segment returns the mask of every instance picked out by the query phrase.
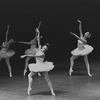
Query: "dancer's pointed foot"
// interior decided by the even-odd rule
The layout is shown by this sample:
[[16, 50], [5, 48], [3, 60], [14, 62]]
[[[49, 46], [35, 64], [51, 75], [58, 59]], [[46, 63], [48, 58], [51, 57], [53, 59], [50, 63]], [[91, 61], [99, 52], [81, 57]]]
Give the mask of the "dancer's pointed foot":
[[69, 71], [69, 72], [70, 77], [73, 71], [71, 68]]
[[23, 58], [27, 55], [23, 55], [21, 56], [19, 57], [22, 58]]
[[27, 70], [24, 70], [23, 76], [24, 75], [25, 77]]
[[29, 87], [27, 91], [28, 95], [31, 95], [32, 88]]
[[92, 74], [88, 73], [89, 76], [92, 76]]
[[55, 94], [54, 91], [51, 92], [52, 96], [53, 96], [57, 95]]
[[12, 73], [11, 74], [10, 72], [9, 77], [12, 77]]

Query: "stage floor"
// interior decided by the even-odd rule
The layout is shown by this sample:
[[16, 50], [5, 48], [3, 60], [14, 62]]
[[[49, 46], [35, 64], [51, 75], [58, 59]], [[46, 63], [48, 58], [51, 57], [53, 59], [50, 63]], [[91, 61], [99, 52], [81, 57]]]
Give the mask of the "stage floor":
[[0, 76], [0, 100], [100, 100], [100, 64], [98, 63], [92, 63], [91, 66], [91, 74], [94, 76], [90, 77], [88, 76], [85, 67], [83, 68], [85, 69], [79, 69], [78, 71], [76, 68], [71, 77], [68, 74], [68, 70], [57, 70], [52, 71], [49, 73], [50, 77], [51, 80], [53, 85], [56, 96], [52, 96], [50, 93], [50, 91], [42, 75], [40, 78], [39, 76], [35, 76], [34, 79], [32, 95], [30, 96], [27, 95], [27, 91], [28, 81], [27, 76], [25, 77], [20, 75], [16, 75], [11, 78], [10, 78], [7, 76]]

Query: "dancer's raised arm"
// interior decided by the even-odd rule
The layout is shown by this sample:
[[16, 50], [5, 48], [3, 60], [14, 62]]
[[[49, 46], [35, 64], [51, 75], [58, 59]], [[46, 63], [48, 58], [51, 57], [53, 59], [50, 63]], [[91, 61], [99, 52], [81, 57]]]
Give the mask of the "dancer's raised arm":
[[75, 36], [76, 38], [80, 40], [84, 43], [87, 43], [87, 39], [86, 41], [83, 37], [80, 37], [74, 33], [72, 32], [70, 32], [70, 34]]
[[5, 42], [9, 41], [8, 40], [8, 35], [9, 29], [9, 25], [7, 25], [6, 37]]
[[74, 35], [77, 39], [81, 39], [80, 38], [79, 36], [72, 32], [69, 33], [72, 35]]
[[18, 41], [18, 43], [27, 44], [32, 44], [29, 42]]
[[80, 37], [83, 37], [82, 29], [82, 25], [80, 20], [79, 19], [77, 20], [79, 23], [79, 27]]
[[38, 43], [38, 47], [41, 48], [40, 41], [40, 37], [41, 39], [40, 35], [40, 31], [39, 30], [41, 23], [41, 22], [40, 20], [38, 28], [36, 28], [37, 39]]

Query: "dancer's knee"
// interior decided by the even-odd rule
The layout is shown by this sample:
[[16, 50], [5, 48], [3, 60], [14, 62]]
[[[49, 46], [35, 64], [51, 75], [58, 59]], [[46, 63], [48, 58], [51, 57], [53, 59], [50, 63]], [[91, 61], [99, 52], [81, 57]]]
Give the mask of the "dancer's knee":
[[46, 72], [44, 73], [43, 73], [45, 78], [47, 82], [50, 82], [49, 76], [47, 72]]
[[77, 57], [78, 59], [78, 56], [72, 56], [71, 58], [70, 56], [70, 61], [74, 61]]
[[37, 73], [32, 72], [31, 71], [28, 75], [28, 78], [32, 77]]
[[28, 76], [28, 78], [31, 78], [32, 77], [32, 73], [29, 73]]
[[73, 55], [71, 58], [70, 56], [70, 61], [72, 62], [74, 60]]

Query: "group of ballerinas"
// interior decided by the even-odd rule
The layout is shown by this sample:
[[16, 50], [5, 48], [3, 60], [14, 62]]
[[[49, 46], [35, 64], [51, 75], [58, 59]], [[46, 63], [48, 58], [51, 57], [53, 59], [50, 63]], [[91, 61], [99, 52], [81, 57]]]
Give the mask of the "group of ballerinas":
[[[43, 47], [40, 43], [40, 40], [41, 38], [39, 29], [41, 24], [41, 22], [40, 22], [38, 27], [37, 27], [35, 31], [36, 31], [36, 35], [35, 35], [34, 39], [33, 39], [29, 42], [18, 41], [18, 43], [22, 43], [25, 44], [30, 45], [30, 49], [26, 50], [24, 55], [21, 56], [21, 58], [22, 58], [26, 57], [25, 62], [25, 66], [23, 74], [25, 77], [26, 71], [27, 73], [27, 68], [29, 68], [29, 72], [30, 71], [28, 75], [28, 87], [27, 91], [28, 95], [31, 95], [33, 79], [33, 75], [34, 77], [37, 73], [40, 77], [42, 73], [44, 77], [48, 85], [48, 86], [50, 89], [52, 95], [55, 96], [55, 93], [54, 93], [52, 84], [49, 77], [48, 72], [54, 68], [53, 62], [44, 61], [45, 57], [45, 53], [48, 49], [49, 45], [47, 42]], [[80, 20], [77, 20], [79, 24], [79, 30], [80, 36], [79, 36], [72, 32], [70, 32], [70, 34], [75, 36], [78, 39], [77, 48], [72, 51], [71, 50], [72, 57], [70, 59], [70, 64], [69, 75], [71, 76], [73, 71], [74, 61], [77, 58], [81, 56], [85, 57], [84, 58], [85, 63], [86, 65], [87, 71], [89, 76], [92, 76], [90, 72], [90, 68], [88, 60], [88, 54], [92, 52], [93, 51], [93, 47], [87, 44], [87, 38], [90, 38], [91, 34], [89, 32], [85, 32], [85, 33], [83, 36], [82, 29], [82, 25]], [[7, 36], [8, 38], [9, 24], [7, 27], [6, 38], [5, 42], [3, 42], [2, 46], [0, 46], [1, 47], [0, 54], [0, 59], [5, 58], [6, 60], [6, 61], [8, 68], [9, 72], [9, 76], [12, 77], [11, 64], [10, 66], [9, 58], [13, 56], [15, 53], [14, 51], [10, 50], [9, 49], [10, 44], [16, 42], [12, 39], [9, 40], [9, 42]], [[30, 59], [33, 58], [31, 57], [35, 58], [36, 63], [32, 63], [28, 64]]]

